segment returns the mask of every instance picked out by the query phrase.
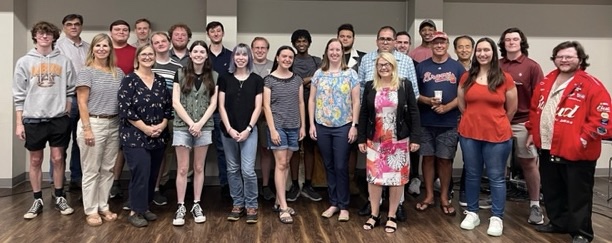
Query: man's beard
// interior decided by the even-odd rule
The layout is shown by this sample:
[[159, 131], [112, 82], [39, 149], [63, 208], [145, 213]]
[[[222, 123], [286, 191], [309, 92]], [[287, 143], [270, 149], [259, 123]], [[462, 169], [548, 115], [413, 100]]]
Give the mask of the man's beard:
[[351, 51], [353, 47], [353, 45], [349, 45], [351, 46], [344, 46], [343, 49], [345, 53]]

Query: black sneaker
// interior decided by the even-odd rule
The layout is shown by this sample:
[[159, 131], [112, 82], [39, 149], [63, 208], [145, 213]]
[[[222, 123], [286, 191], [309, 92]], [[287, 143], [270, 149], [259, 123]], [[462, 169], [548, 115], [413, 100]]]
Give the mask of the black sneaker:
[[121, 191], [120, 185], [113, 185], [111, 188], [109, 196], [111, 197], [109, 198], [122, 198], [123, 196], [122, 189]]
[[144, 218], [148, 221], [155, 221], [157, 219], [157, 215], [153, 213], [150, 211], [146, 211], [143, 215]]
[[138, 227], [144, 227], [148, 225], [148, 221], [146, 220], [142, 214], [137, 213], [129, 216], [128, 217], [128, 222], [130, 222], [133, 226]]
[[234, 206], [233, 206], [232, 210], [228, 215], [227, 219], [230, 221], [237, 221], [244, 215], [245, 211], [244, 207]]
[[38, 216], [38, 214], [42, 213], [43, 205], [43, 200], [39, 198], [37, 199], [35, 199], [32, 205], [25, 215], [24, 213], [24, 219], [32, 219]]
[[318, 193], [316, 192], [312, 186], [308, 185], [309, 186], [303, 185], [301, 192], [301, 195], [312, 200], [313, 201], [320, 201], [322, 200], [322, 196]]
[[404, 208], [402, 204], [399, 204], [396, 213], [396, 219], [401, 222], [405, 222], [407, 218]]
[[175, 226], [183, 226], [185, 223], [185, 219], [186, 209], [184, 205], [182, 204], [180, 204], [176, 212], [175, 212], [172, 224]]
[[265, 200], [269, 201], [275, 198], [275, 194], [274, 193], [269, 186], [264, 186], [266, 187], [263, 187], [261, 195]]
[[204, 223], [206, 220], [206, 216], [205, 216], [201, 207], [199, 204], [200, 203], [194, 203], [193, 208], [192, 206], [191, 212], [194, 218], [195, 223]]
[[300, 189], [298, 185], [297, 184], [293, 184], [290, 188], [289, 191], [286, 192], [286, 200], [291, 202], [296, 201], [300, 194]]
[[361, 216], [366, 216], [371, 215], [371, 205], [369, 201], [367, 201], [361, 208], [358, 212], [358, 215]]
[[69, 206], [67, 200], [62, 196], [56, 197], [54, 196], [52, 197], [55, 202], [55, 208], [63, 215], [69, 215], [73, 213], [74, 211], [74, 209]]
[[130, 211], [131, 210], [129, 202], [129, 198], [123, 203], [122, 208], [122, 209], [126, 211]]
[[72, 181], [69, 184], [69, 191], [72, 192], [80, 192], [81, 190], [81, 184], [80, 182]]
[[167, 205], [168, 201], [166, 196], [162, 195], [160, 191], [155, 191], [154, 193], [153, 202], [155, 205], [160, 206]]
[[247, 209], [246, 217], [246, 221], [248, 224], [252, 224], [257, 223], [258, 219], [258, 217], [257, 208], [251, 208]]

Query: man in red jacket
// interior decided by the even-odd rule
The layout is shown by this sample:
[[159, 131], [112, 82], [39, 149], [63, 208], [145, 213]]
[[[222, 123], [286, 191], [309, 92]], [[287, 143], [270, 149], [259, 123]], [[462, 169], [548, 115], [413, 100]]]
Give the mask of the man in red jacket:
[[526, 145], [534, 143], [540, 152], [540, 169], [542, 188], [549, 224], [536, 227], [537, 231], [548, 233], [569, 233], [573, 238], [573, 242], [589, 242], [594, 239], [591, 216], [595, 166], [601, 152], [601, 138], [610, 137], [612, 128], [609, 123], [610, 103], [610, 96], [602, 82], [584, 71], [588, 65], [587, 61], [588, 57], [580, 43], [573, 41], [567, 41], [556, 46], [553, 50], [552, 60], [557, 68], [549, 74], [535, 87], [529, 114], [529, 120], [526, 125], [530, 135]]

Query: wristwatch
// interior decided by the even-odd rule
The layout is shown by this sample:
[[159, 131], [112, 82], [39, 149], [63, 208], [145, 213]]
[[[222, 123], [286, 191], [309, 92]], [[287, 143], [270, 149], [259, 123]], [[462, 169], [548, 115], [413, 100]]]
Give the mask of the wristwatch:
[[353, 123], [352, 126], [353, 127], [358, 127], [358, 124], [357, 123]]

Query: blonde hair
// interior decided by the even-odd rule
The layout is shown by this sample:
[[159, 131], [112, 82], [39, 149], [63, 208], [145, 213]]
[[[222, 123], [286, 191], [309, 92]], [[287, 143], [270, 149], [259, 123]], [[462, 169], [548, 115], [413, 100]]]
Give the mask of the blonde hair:
[[109, 48], [109, 55], [106, 59], [105, 67], [109, 68], [112, 74], [113, 78], [117, 78], [117, 70], [115, 52], [111, 38], [107, 34], [101, 33], [93, 37], [92, 41], [89, 48], [88, 53], [85, 64], [85, 66], [92, 67], [95, 59], [93, 48], [99, 43], [103, 41], [107, 41]]
[[382, 52], [380, 53], [379, 53], [376, 59], [374, 66], [373, 88], [378, 91], [382, 88], [381, 79], [380, 75], [378, 73], [378, 60], [382, 59], [388, 62], [390, 66], [391, 76], [391, 88], [396, 89], [396, 91], [399, 87], [399, 78], [397, 68], [397, 62], [395, 58], [392, 53], [386, 52]]

